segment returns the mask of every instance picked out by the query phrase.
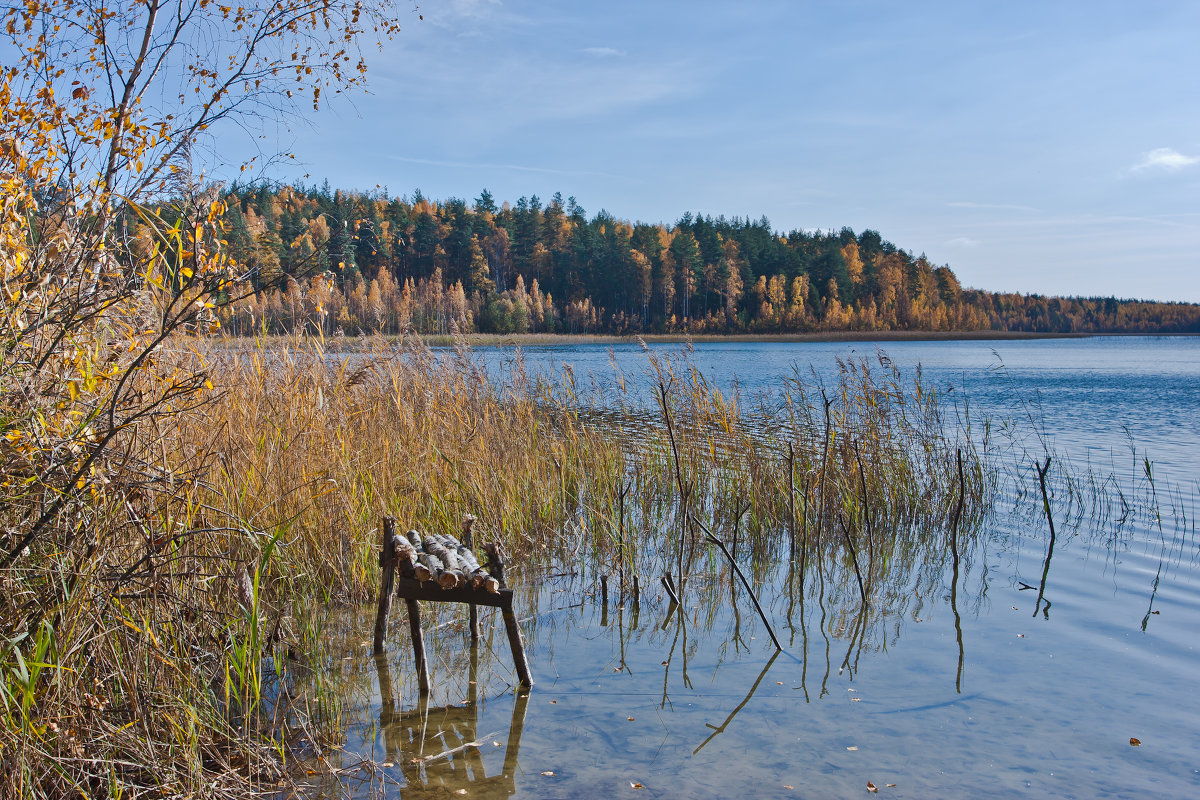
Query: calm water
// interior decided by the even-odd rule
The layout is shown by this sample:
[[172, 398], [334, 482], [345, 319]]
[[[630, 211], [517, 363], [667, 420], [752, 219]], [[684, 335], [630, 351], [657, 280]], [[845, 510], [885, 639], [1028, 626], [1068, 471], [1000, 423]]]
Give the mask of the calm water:
[[[1117, 478], [1139, 505], [1125, 517], [1070, 516], [1066, 498], [1055, 497], [1060, 529], [1052, 561], [1046, 564], [1047, 532], [1028, 469], [1004, 489], [995, 514], [965, 542], [958, 570], [940, 547], [894, 568], [879, 593], [888, 597], [862, 613], [852, 576], [830, 563], [800, 597], [786, 593], [783, 570], [764, 569], [760, 593], [786, 649], [777, 656], [743, 591], [732, 589], [725, 571], [687, 587], [683, 609], [670, 614], [658, 584], [648, 585], [639, 605], [600, 602], [594, 568], [581, 562], [517, 576], [520, 610], [536, 685], [528, 696], [516, 695], [503, 627], [488, 627], [473, 666], [459, 611], [438, 611], [428, 638], [435, 689], [428, 707], [418, 705], [403, 620], [394, 622], [389, 655], [380, 665], [369, 656], [370, 615], [343, 626], [349, 642], [337, 668], [352, 724], [345, 748], [314, 768], [313, 794], [403, 797], [849, 797], [877, 787], [880, 797], [1200, 797], [1200, 660], [1200, 546], [1191, 517], [1200, 462], [1200, 338], [1100, 337], [1095, 339], [986, 342], [887, 343], [886, 354], [907, 370], [918, 365], [947, 402], [969, 398], [970, 415], [987, 415], [1012, 443], [997, 456], [1021, 461], [1047, 445], [1079, 467]], [[716, 385], [766, 392], [785, 374], [834, 376], [837, 358], [876, 354], [873, 344], [730, 344], [697, 345], [693, 358]], [[613, 360], [629, 381], [646, 370], [640, 348], [591, 346], [526, 350], [530, 371], [571, 363], [577, 382], [613, 382]], [[1158, 517], [1141, 460], [1153, 459]], [[512, 353], [481, 351], [496, 366]], [[1036, 603], [1043, 572], [1047, 576], [1044, 601]]]

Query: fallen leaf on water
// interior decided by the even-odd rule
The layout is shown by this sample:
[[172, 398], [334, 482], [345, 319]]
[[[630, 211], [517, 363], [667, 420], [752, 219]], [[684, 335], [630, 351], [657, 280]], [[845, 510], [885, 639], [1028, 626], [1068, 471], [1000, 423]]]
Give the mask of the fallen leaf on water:
[[644, 788], [643, 784], [639, 782], [630, 782], [630, 787], [636, 790]]
[[633, 716], [629, 716], [628, 718], [627, 716], [627, 721], [635, 721], [635, 719]]
[[878, 789], [872, 782], [868, 781], [867, 788], [868, 792], [873, 793], [878, 793]]
[[855, 746], [850, 746], [846, 747], [847, 751], [857, 751], [859, 747]]
[[1141, 740], [1132, 736], [1129, 741], [1131, 746], [1141, 746]]
[[553, 776], [556, 774], [552, 771], [543, 771], [540, 775], [547, 776]]
[[783, 682], [781, 681], [777, 681], [776, 684], [779, 685], [783, 685]]

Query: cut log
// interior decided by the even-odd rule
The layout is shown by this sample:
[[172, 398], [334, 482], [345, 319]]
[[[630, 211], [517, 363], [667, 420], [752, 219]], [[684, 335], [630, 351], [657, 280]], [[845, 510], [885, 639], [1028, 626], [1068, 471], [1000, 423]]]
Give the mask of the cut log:
[[479, 563], [474, 553], [465, 545], [460, 545], [458, 549], [457, 554], [467, 581], [473, 589], [482, 588], [489, 577], [488, 573]]
[[445, 589], [452, 589], [464, 582], [465, 577], [459, 568], [457, 556], [450, 551], [445, 545], [442, 537], [432, 535], [424, 537], [425, 552], [432, 556], [440, 562], [441, 570], [437, 578], [439, 584]]
[[422, 546], [421, 535], [414, 530], [409, 530], [407, 535], [409, 543], [412, 543], [413, 549], [413, 554], [415, 559], [413, 565], [413, 577], [422, 583], [433, 580], [433, 573], [427, 565], [421, 559]]
[[403, 534], [395, 533], [392, 542], [396, 568], [402, 577], [411, 578], [415, 577], [415, 566], [417, 562], [417, 555], [414, 547]]
[[431, 580], [440, 583], [442, 569], [437, 559], [427, 552], [422, 552], [418, 554], [418, 563], [423, 569], [424, 573], [424, 577], [417, 576], [422, 582]]

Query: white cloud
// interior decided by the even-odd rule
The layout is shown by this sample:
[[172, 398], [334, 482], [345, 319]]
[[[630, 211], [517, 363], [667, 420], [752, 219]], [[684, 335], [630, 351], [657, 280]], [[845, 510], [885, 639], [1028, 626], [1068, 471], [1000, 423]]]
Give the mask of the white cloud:
[[964, 237], [956, 237], [949, 240], [944, 243], [944, 246], [950, 247], [967, 248], [972, 248], [976, 247], [981, 243], [977, 240], [969, 237], [962, 236]]
[[609, 47], [590, 47], [582, 49], [582, 52], [592, 56], [603, 57], [611, 57], [624, 56], [625, 52]]
[[1200, 157], [1184, 155], [1171, 148], [1157, 148], [1148, 152], [1142, 160], [1131, 168], [1134, 172], [1149, 169], [1177, 170], [1182, 168], [1200, 164]]

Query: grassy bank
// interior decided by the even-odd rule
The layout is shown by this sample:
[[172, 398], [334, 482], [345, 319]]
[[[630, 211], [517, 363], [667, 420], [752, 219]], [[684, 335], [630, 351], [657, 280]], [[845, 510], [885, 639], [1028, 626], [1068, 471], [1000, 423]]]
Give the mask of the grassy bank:
[[719, 562], [702, 531], [715, 531], [752, 573], [784, 561], [803, 571], [818, 559], [842, 565], [833, 579], [856, 580], [864, 595], [887, 591], [883, 571], [927, 552], [946, 554], [954, 524], [971, 525], [987, 510], [993, 480], [958, 419], [944, 417], [934, 392], [883, 360], [846, 363], [836, 383], [820, 388], [799, 374], [780, 388], [781, 404], [720, 392], [682, 356], [653, 358], [655, 407], [640, 406], [624, 394], [579, 401], [569, 375], [553, 386], [534, 382], [517, 369], [497, 379], [478, 370], [465, 349], [437, 357], [421, 342], [362, 341], [363, 353], [330, 353], [319, 340], [226, 345], [178, 339], [177, 356], [203, 360], [214, 389], [203, 402], [180, 406], [167, 424], [128, 428], [129, 454], [158, 470], [159, 483], [110, 493], [62, 537], [37, 542], [3, 575], [8, 644], [0, 660], [4, 720], [0, 795], [13, 797], [235, 795], [285, 779], [288, 754], [301, 741], [311, 748], [336, 735], [337, 694], [326, 685], [287, 699], [288, 672], [324, 659], [321, 607], [371, 600], [378, 579], [377, 526], [384, 513], [422, 531], [455, 533], [465, 512], [477, 515], [479, 542], [494, 541], [531, 567], [562, 559], [645, 576], [715, 569]]

